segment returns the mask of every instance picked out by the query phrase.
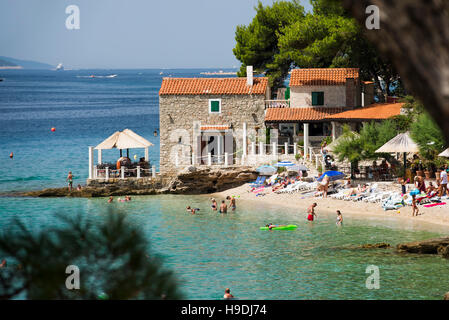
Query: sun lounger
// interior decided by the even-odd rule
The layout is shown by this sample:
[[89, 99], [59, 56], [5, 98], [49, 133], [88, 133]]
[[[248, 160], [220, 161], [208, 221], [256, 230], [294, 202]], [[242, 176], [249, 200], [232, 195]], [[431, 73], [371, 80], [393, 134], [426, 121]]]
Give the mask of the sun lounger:
[[266, 179], [266, 177], [265, 176], [261, 176], [258, 182], [257, 183], [257, 179], [255, 183], [249, 185], [252, 187], [257, 187], [263, 185]]

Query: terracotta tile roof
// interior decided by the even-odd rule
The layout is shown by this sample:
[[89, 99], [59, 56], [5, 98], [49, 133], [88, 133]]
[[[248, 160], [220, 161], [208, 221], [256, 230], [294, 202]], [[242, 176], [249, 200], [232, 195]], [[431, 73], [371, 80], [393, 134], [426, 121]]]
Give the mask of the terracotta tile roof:
[[236, 78], [164, 78], [158, 95], [200, 95], [211, 94], [215, 95], [226, 94], [241, 95], [250, 94], [261, 95], [266, 93], [268, 82], [268, 78], [264, 77], [254, 77], [253, 86], [248, 86], [246, 77], [240, 77]]
[[229, 128], [229, 126], [227, 125], [207, 125], [205, 126], [201, 126], [201, 130], [203, 131], [210, 130], [228, 130]]
[[382, 120], [387, 119], [400, 114], [401, 108], [405, 103], [379, 103], [377, 104], [373, 104], [368, 106], [346, 111], [328, 116], [326, 119], [333, 120], [345, 120], [349, 119], [352, 120]]
[[310, 68], [308, 69], [296, 69], [292, 70], [290, 80], [290, 87], [295, 86], [318, 85], [344, 85], [347, 78], [359, 78], [359, 68]]
[[333, 114], [343, 112], [344, 108], [317, 107], [316, 107], [309, 107], [305, 108], [268, 108], [265, 117], [265, 121], [270, 122], [276, 122], [299, 121], [317, 121], [322, 120], [329, 116]]

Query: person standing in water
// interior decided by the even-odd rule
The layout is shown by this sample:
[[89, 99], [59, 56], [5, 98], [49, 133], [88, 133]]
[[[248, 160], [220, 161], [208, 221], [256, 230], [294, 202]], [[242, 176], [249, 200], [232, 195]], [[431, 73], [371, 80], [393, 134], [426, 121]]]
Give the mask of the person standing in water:
[[316, 217], [316, 214], [314, 210], [317, 205], [317, 203], [313, 203], [308, 209], [307, 211], [308, 215], [307, 220], [310, 221], [314, 221], [314, 217]]
[[66, 179], [66, 182], [68, 182], [68, 187], [69, 191], [72, 191], [73, 181], [73, 176], [71, 171], [70, 170]]
[[234, 197], [229, 196], [228, 195], [226, 199], [230, 201], [229, 204], [230, 207], [232, 211], [235, 211], [236, 209], [236, 204], [235, 200], [236, 201]]
[[337, 210], [336, 213], [337, 213], [337, 217], [336, 222], [337, 226], [339, 226], [343, 225], [343, 218], [341, 213], [340, 210]]
[[108, 203], [112, 203], [113, 201], [113, 196], [110, 196], [108, 200]]
[[225, 200], [222, 200], [220, 207], [220, 211], [218, 212], [223, 213], [227, 213], [227, 206], [225, 202]]
[[217, 209], [217, 203], [215, 199], [213, 198], [211, 198], [212, 203], [211, 207], [213, 211], [217, 211], [218, 207]]
[[224, 297], [222, 298], [227, 299], [232, 299], [235, 297], [230, 293], [230, 289], [228, 288], [226, 288], [225, 291]]

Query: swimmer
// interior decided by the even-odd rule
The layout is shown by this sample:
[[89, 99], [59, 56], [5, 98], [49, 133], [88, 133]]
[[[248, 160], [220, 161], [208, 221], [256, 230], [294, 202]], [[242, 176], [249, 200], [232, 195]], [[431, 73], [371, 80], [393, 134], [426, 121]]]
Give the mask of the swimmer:
[[111, 195], [108, 200], [108, 203], [112, 203], [113, 202], [113, 198]]
[[125, 196], [125, 201], [131, 201], [131, 197], [129, 196]]
[[211, 198], [212, 203], [211, 207], [213, 211], [217, 211], [217, 203], [215, 199], [213, 198]]
[[218, 212], [225, 214], [223, 213], [227, 213], [227, 204], [226, 206], [225, 200], [222, 200], [220, 207], [220, 211]]
[[308, 209], [307, 211], [308, 215], [307, 220], [312, 221], [314, 220], [314, 217], [317, 217], [315, 212], [314, 210], [317, 205], [317, 203], [313, 203]]
[[226, 288], [225, 291], [224, 297], [222, 298], [227, 299], [232, 299], [235, 297], [230, 293], [230, 289], [228, 288]]
[[271, 232], [272, 228], [278, 227], [282, 227], [287, 225], [275, 225], [271, 223], [270, 223], [266, 225]]
[[236, 207], [236, 202], [234, 201], [236, 201], [234, 197], [227, 196], [227, 198], [226, 199], [230, 201], [229, 204], [230, 207], [232, 211], [235, 211]]
[[192, 214], [196, 214], [196, 210], [197, 211], [201, 210], [198, 208], [192, 208], [189, 206], [188, 205], [186, 209], [187, 211], [188, 212]]
[[338, 226], [343, 225], [343, 218], [341, 213], [340, 210], [338, 210], [336, 211], [337, 215], [336, 223]]

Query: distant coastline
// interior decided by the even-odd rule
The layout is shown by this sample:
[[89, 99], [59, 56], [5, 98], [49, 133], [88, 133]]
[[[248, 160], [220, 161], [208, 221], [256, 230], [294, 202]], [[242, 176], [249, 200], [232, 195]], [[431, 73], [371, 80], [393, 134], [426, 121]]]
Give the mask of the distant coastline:
[[204, 75], [235, 75], [238, 73], [236, 72], [229, 72], [220, 71], [216, 72], [202, 72], [199, 74]]
[[23, 69], [23, 67], [21, 66], [0, 66], [0, 70], [16, 69]]

